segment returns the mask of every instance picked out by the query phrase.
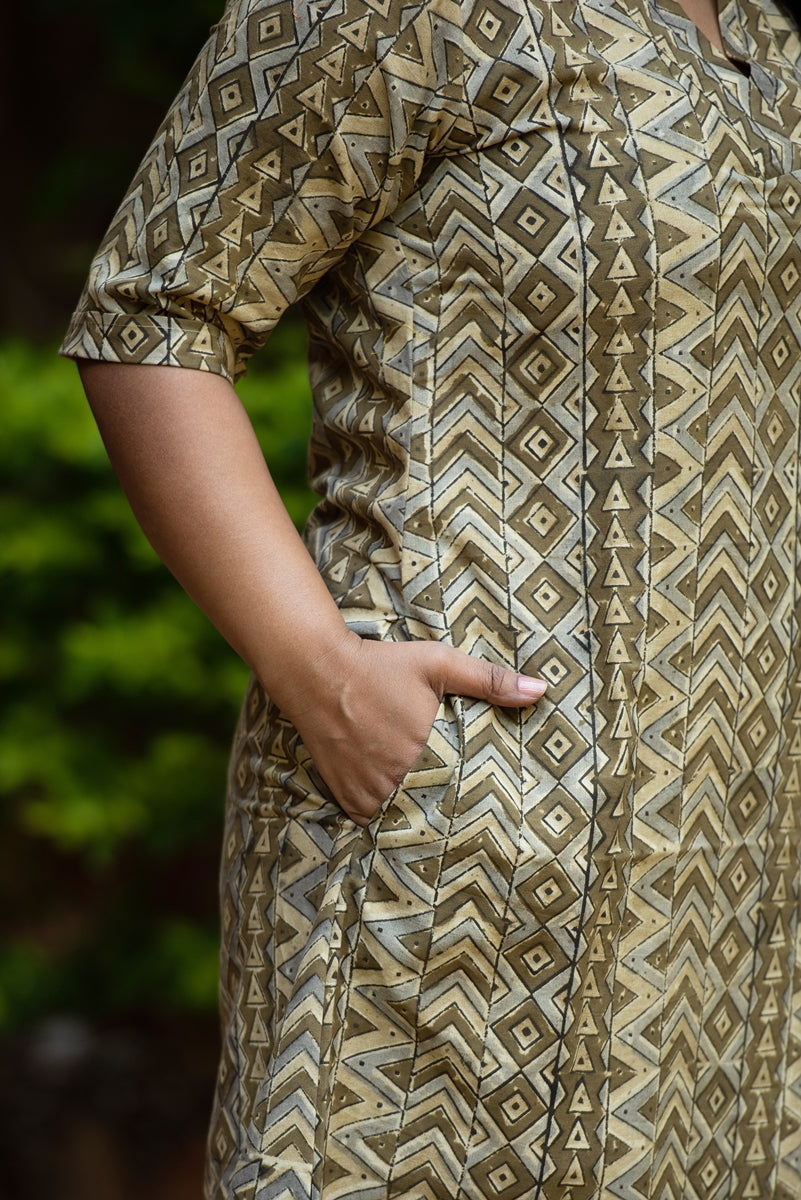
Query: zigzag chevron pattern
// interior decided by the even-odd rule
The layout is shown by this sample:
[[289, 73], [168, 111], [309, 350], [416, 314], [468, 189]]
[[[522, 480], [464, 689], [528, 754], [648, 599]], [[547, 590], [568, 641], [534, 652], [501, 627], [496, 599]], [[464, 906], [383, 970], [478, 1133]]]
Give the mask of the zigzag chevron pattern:
[[436, 638], [548, 679], [549, 699], [522, 716], [453, 697], [443, 704], [422, 757], [367, 831], [352, 826], [333, 803], [297, 735], [254, 682], [244, 704], [232, 764], [222, 875], [222, 1059], [209, 1147], [208, 1200], [796, 1200], [801, 1193], [801, 985], [798, 914], [801, 801], [801, 663], [798, 475], [801, 379], [801, 41], [770, 0], [727, 0], [720, 17], [733, 62], [711, 48], [672, 0], [232, 0], [168, 116], [106, 238], [64, 348], [69, 354], [185, 366], [237, 375], [289, 304], [301, 297], [309, 325], [316, 411], [310, 465], [321, 499], [306, 540], [348, 621], [366, 637]]

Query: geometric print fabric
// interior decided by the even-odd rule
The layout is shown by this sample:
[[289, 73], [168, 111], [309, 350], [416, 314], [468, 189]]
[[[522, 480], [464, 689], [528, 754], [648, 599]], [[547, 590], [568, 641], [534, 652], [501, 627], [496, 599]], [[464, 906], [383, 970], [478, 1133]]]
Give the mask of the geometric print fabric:
[[673, 1], [340, 0], [288, 3], [230, 3], [154, 142], [100, 250], [63, 349], [73, 356], [180, 365], [237, 376], [288, 305], [300, 299], [309, 325], [315, 414], [310, 466], [320, 498], [306, 540], [349, 625], [368, 638], [435, 638], [549, 680], [538, 710], [512, 713], [453, 696], [444, 700], [421, 758], [367, 830], [352, 825], [336, 807], [294, 731], [254, 681], [244, 703], [232, 761], [221, 882], [223, 1051], [209, 1146], [209, 1200], [428, 1200], [782, 1198], [801, 1194], [801, 983], [798, 966], [799, 822], [801, 818], [801, 667], [798, 480], [801, 386], [801, 48], [795, 24], [771, 3], [729, 0], [720, 17], [728, 58], [711, 46]]

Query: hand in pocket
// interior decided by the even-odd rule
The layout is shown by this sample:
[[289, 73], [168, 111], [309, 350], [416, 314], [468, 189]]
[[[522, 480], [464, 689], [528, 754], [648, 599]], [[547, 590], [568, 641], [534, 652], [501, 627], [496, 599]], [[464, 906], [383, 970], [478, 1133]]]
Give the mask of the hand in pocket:
[[346, 814], [359, 825], [367, 825], [412, 768], [428, 740], [441, 698], [446, 694], [465, 695], [508, 707], [523, 707], [534, 703], [545, 693], [545, 682], [518, 674], [436, 642], [380, 642], [362, 639], [350, 632], [336, 656], [337, 665], [323, 696], [303, 698], [295, 710], [289, 713], [320, 774]]

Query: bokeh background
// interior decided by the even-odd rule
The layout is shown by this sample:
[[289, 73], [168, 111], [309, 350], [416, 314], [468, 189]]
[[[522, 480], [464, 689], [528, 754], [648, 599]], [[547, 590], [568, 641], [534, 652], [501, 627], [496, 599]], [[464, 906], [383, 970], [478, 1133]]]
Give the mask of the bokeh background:
[[[205, 1130], [216, 1061], [217, 864], [227, 753], [247, 671], [160, 565], [139, 532], [111, 473], [72, 365], [55, 352], [93, 252], [154, 131], [221, 9], [223, 0], [28, 0], [6, 8], [0, 48], [0, 111], [5, 169], [0, 327], [0, 689], [0, 880], [3, 924], [0, 933], [0, 1200], [199, 1200]], [[312, 500], [304, 484], [309, 413], [303, 331], [290, 313], [239, 388], [294, 519], [301, 525]]]

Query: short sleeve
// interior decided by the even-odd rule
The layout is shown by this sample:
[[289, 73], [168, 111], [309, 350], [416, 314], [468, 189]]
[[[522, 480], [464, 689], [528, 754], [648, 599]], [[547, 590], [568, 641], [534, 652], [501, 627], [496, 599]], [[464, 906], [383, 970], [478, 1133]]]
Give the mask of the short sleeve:
[[443, 152], [459, 111], [459, 23], [449, 19], [459, 6], [446, 0], [365, 2], [361, 0], [240, 0], [229, 4], [162, 125], [102, 243], [61, 349], [65, 355], [123, 362], [181, 365], [237, 377], [288, 306], [309, 291], [366, 228], [387, 216], [412, 189], [428, 154]]

